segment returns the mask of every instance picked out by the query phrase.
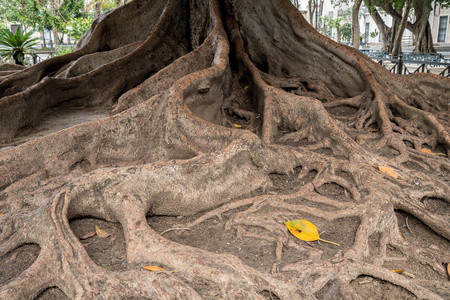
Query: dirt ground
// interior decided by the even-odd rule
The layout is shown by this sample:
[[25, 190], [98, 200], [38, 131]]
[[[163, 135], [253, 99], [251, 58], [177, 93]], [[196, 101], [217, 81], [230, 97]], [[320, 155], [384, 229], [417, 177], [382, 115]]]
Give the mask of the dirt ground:
[[[244, 206], [209, 219], [187, 230], [186, 226], [202, 215], [187, 217], [149, 216], [147, 220], [151, 228], [165, 237], [178, 243], [218, 253], [230, 253], [238, 257], [246, 264], [261, 271], [270, 273], [276, 260], [275, 254], [276, 246], [273, 241], [258, 238], [261, 228], [247, 228], [246, 235], [240, 234], [239, 228], [226, 229], [226, 223], [232, 215], [249, 207]], [[90, 218], [68, 220], [76, 237], [85, 237], [94, 231], [97, 227], [111, 234], [108, 238], [101, 238], [96, 235], [80, 240], [93, 262], [105, 269], [118, 272], [133, 269], [149, 272], [138, 265], [130, 265], [126, 263], [125, 240], [123, 231], [119, 223], [109, 223], [102, 220]], [[352, 247], [359, 222], [357, 218], [340, 219], [332, 223], [325, 223], [322, 219], [309, 215], [293, 215], [288, 212], [280, 222], [281, 227], [286, 220], [299, 219], [309, 220], [317, 226], [322, 238], [339, 243], [340, 247], [322, 242], [305, 242], [290, 236], [294, 243], [305, 244], [321, 253], [324, 260], [342, 256], [344, 251]], [[40, 126], [28, 130], [27, 134], [17, 138], [9, 145], [1, 145], [0, 151], [35, 138], [82, 123], [98, 120], [106, 116], [109, 111], [102, 109], [72, 107], [70, 104], [49, 111], [44, 122]], [[450, 249], [450, 243], [436, 234], [419, 220], [402, 211], [397, 211], [398, 224], [405, 238], [412, 243], [431, 249]], [[29, 243], [0, 258], [0, 284], [4, 285], [24, 272], [38, 258], [40, 247]], [[414, 295], [399, 286], [367, 276], [361, 276], [350, 283], [363, 299], [415, 299]], [[417, 280], [424, 279], [435, 280], [436, 284], [448, 280], [430, 267], [407, 259], [402, 258], [385, 263], [384, 267], [394, 270], [404, 270], [414, 275]], [[311, 172], [302, 178], [297, 178], [301, 169], [297, 169], [291, 175], [270, 174], [273, 185], [269, 194], [292, 194], [301, 186], [311, 181], [315, 174]], [[347, 190], [334, 183], [321, 186], [317, 192], [339, 201], [352, 201]], [[279, 268], [306, 259], [302, 252], [286, 245], [283, 249], [283, 260]], [[450, 220], [450, 205], [438, 199], [426, 198], [424, 202], [427, 207]], [[331, 282], [315, 295], [319, 299], [337, 299], [339, 285]], [[35, 299], [45, 300], [56, 299], [68, 299], [61, 290], [55, 287], [42, 291]], [[196, 282], [197, 289], [204, 299], [216, 299], [217, 293], [207, 285], [202, 289], [202, 282]], [[296, 203], [331, 211], [335, 208], [320, 204], [314, 203], [303, 198], [290, 200]], [[355, 112], [352, 108], [330, 109], [330, 113], [336, 116], [348, 116]], [[372, 236], [370, 254], [379, 253], [379, 236]], [[294, 146], [301, 146], [301, 141], [295, 142], [281, 139], [288, 132], [281, 132], [279, 138], [282, 143]], [[267, 293], [263, 295], [268, 299], [276, 299], [276, 296]], [[396, 249], [390, 248], [386, 250], [395, 256]], [[229, 119], [235, 124], [242, 120]], [[178, 270], [166, 270], [173, 273]], [[255, 195], [262, 191], [255, 191]]]

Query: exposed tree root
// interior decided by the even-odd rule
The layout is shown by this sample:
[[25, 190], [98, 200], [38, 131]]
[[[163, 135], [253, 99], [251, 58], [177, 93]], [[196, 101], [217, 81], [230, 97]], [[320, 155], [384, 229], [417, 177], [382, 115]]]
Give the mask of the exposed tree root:
[[[75, 105], [112, 107], [111, 115], [101, 120], [72, 127], [0, 152], [0, 254], [1, 258], [24, 244], [38, 244], [41, 250], [35, 262], [18, 276], [0, 286], [0, 299], [33, 299], [49, 287], [56, 287], [72, 299], [130, 299], [140, 297], [162, 299], [315, 299], [330, 294], [347, 299], [363, 298], [359, 286], [377, 280], [397, 286], [402, 296], [430, 299], [448, 299], [449, 282], [442, 264], [450, 262], [450, 215], [445, 211], [450, 204], [450, 163], [447, 157], [450, 147], [449, 128], [442, 115], [448, 112], [449, 79], [426, 75], [397, 76], [389, 73], [357, 51], [335, 43], [316, 33], [288, 1], [157, 1], [137, 0], [99, 18], [74, 52], [23, 70], [6, 65], [0, 68], [1, 141], [6, 141], [41, 122], [43, 110], [69, 101]], [[225, 223], [224, 230], [234, 230], [237, 238], [262, 240], [275, 250], [269, 273], [247, 266], [238, 254], [220, 254], [181, 244], [163, 237], [147, 224], [146, 216], [194, 216], [198, 219], [177, 227], [195, 229], [214, 216]], [[91, 217], [122, 224], [126, 243], [127, 271], [110, 271], [95, 264], [69, 226], [69, 220]], [[317, 226], [322, 237], [341, 245], [300, 241], [287, 232], [284, 221], [305, 218]], [[400, 176], [396, 179], [378, 170], [379, 166], [391, 167]], [[162, 266], [166, 271], [152, 273], [141, 268], [147, 265]], [[415, 265], [416, 278], [407, 276]], [[408, 273], [394, 273], [401, 268]], [[435, 153], [421, 152], [425, 148]]]

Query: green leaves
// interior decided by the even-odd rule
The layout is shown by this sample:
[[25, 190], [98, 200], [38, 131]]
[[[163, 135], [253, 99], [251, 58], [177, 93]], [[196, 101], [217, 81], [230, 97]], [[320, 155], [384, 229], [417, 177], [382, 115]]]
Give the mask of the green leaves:
[[24, 33], [19, 26], [15, 35], [8, 29], [0, 29], [0, 54], [5, 60], [13, 58], [16, 64], [23, 65], [25, 53], [29, 51], [32, 47], [37, 44], [38, 38], [31, 38], [32, 32]]

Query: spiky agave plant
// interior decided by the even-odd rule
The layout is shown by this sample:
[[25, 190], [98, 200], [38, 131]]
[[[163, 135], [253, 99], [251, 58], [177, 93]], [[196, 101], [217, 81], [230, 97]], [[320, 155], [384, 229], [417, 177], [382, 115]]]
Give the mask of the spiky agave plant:
[[38, 38], [31, 38], [32, 32], [24, 33], [19, 27], [14, 35], [9, 29], [0, 29], [0, 55], [6, 60], [10, 59], [14, 59], [15, 64], [22, 65], [24, 64], [24, 58], [26, 53], [36, 44], [37, 44]]

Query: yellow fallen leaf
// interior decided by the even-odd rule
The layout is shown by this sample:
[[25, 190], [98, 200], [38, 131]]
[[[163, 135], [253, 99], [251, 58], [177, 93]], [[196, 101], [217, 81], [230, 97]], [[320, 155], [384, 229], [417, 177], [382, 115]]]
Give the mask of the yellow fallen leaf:
[[429, 149], [421, 149], [420, 151], [424, 153], [433, 154], [434, 156], [434, 153]]
[[249, 86], [245, 86], [244, 89], [245, 90], [247, 90]]
[[413, 278], [416, 278], [414, 277], [416, 276], [411, 273], [407, 272], [403, 270], [393, 270], [391, 271], [399, 274], [404, 274], [409, 276]]
[[449, 277], [450, 275], [450, 263], [447, 263], [447, 271]]
[[248, 126], [247, 125], [233, 124], [236, 128], [240, 128]]
[[0, 214], [1, 217], [3, 214]]
[[151, 271], [166, 271], [165, 269], [155, 266], [144, 266], [146, 267], [142, 267], [145, 269]]
[[447, 156], [446, 154], [442, 153], [434, 153], [429, 149], [421, 149], [420, 151], [424, 153], [425, 153], [433, 155]]
[[284, 223], [289, 231], [297, 238], [301, 240], [308, 241], [314, 241], [318, 240], [339, 246], [341, 246], [339, 244], [325, 240], [321, 239], [319, 235], [318, 231], [315, 225], [310, 222], [306, 220], [294, 220]]
[[370, 132], [377, 132], [379, 130], [375, 129], [371, 129]]
[[110, 236], [111, 234], [106, 232], [106, 231], [101, 229], [96, 226], [96, 231], [97, 235], [101, 238], [106, 238]]
[[398, 176], [395, 171], [388, 167], [378, 166], [378, 169], [382, 172], [392, 177], [397, 179], [398, 177]]

